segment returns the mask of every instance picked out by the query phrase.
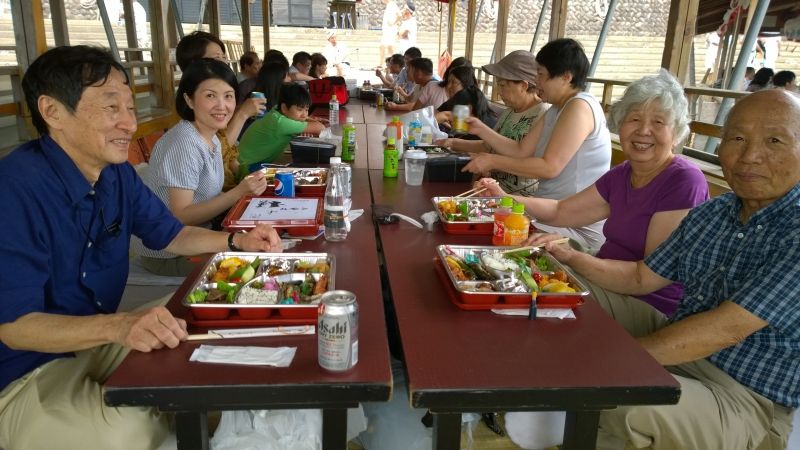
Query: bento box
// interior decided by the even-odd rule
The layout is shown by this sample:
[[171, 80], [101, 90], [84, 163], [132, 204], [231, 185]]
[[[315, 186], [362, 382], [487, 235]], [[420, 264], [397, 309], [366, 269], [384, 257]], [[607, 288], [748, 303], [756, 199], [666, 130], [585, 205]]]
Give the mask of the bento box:
[[474, 310], [485, 310], [497, 308], [519, 308], [530, 303], [532, 292], [537, 291], [537, 306], [543, 308], [572, 308], [582, 304], [589, 291], [572, 273], [545, 250], [537, 248], [508, 253], [513, 247], [439, 245], [436, 250], [435, 266], [448, 291], [451, 301], [461, 309]]
[[461, 199], [457, 197], [433, 197], [432, 202], [439, 216], [440, 221], [445, 232], [452, 234], [483, 235], [493, 235], [494, 211], [499, 204], [502, 197], [478, 197]]
[[232, 231], [253, 229], [258, 224], [270, 224], [280, 232], [284, 231], [293, 236], [315, 236], [323, 222], [323, 197], [288, 197], [248, 196], [240, 199], [229, 211], [222, 223], [223, 227]]
[[288, 167], [284, 168], [266, 167], [262, 169], [265, 172], [268, 182], [267, 190], [261, 195], [265, 196], [273, 196], [275, 189], [275, 174], [289, 172], [293, 173], [295, 182], [295, 196], [300, 197], [323, 197], [325, 193], [328, 170], [327, 168], [296, 168]]
[[[189, 322], [198, 325], [217, 326], [227, 324], [233, 326], [239, 325], [296, 324], [314, 323], [317, 317], [317, 309], [322, 294], [335, 288], [335, 256], [325, 253], [270, 253], [222, 252], [214, 255], [204, 267], [181, 302], [190, 310]], [[209, 321], [224, 321], [213, 325]]]

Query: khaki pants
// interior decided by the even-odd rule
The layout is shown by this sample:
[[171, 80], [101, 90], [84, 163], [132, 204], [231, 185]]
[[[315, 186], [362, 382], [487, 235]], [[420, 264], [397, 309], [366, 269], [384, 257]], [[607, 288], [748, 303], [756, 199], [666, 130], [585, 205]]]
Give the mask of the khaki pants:
[[[8, 385], [0, 394], [0, 448], [7, 450], [45, 450], [60, 449], [103, 450], [122, 449], [127, 450], [156, 448], [165, 438], [169, 430], [166, 416], [151, 408], [139, 407], [110, 407], [104, 404], [102, 385], [126, 356], [129, 349], [116, 344], [109, 344], [78, 352], [74, 358], [63, 358], [47, 363]], [[166, 303], [172, 294], [140, 307], [144, 309]]]
[[[598, 448], [614, 448], [614, 442], [624, 441], [625, 448], [651, 448], [655, 450], [738, 450], [742, 449], [776, 450], [785, 448], [790, 434], [793, 410], [775, 403], [747, 388], [707, 360], [703, 359], [667, 368], [681, 385], [681, 396], [678, 405], [642, 406], [621, 407], [601, 413]], [[634, 336], [646, 335], [666, 325], [666, 317], [646, 303], [633, 297], [612, 293], [593, 286], [592, 291], [599, 304]]]

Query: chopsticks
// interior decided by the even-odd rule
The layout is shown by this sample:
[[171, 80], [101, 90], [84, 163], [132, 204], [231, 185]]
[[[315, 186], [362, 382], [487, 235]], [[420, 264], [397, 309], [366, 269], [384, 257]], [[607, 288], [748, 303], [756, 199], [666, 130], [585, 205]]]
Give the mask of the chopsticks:
[[471, 189], [460, 194], [453, 196], [454, 199], [459, 198], [457, 199], [469, 198], [479, 194], [487, 190], [489, 188], [485, 187], [478, 187]]
[[[512, 249], [499, 252], [501, 254], [506, 254], [519, 252], [519, 251], [540, 249], [544, 247], [544, 244], [537, 246], [529, 246], [519, 247]], [[570, 238], [561, 238], [548, 242], [554, 244], [560, 244], [568, 242]]]

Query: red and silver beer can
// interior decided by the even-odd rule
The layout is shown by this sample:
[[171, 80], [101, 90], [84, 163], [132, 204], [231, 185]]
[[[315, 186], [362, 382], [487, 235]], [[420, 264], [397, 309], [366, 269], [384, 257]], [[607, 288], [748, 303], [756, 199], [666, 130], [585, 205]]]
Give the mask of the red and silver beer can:
[[275, 195], [285, 197], [295, 197], [295, 180], [293, 172], [277, 172], [275, 176]]
[[321, 367], [327, 370], [339, 372], [349, 370], [358, 363], [358, 307], [355, 294], [351, 292], [342, 290], [334, 290], [323, 294], [318, 311], [318, 325], [317, 329], [318, 341], [318, 361]]

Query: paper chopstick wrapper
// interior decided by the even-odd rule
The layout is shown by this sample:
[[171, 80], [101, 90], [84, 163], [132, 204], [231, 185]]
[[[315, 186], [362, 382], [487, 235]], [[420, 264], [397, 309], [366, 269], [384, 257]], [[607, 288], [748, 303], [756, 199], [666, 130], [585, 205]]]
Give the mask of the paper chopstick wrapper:
[[210, 330], [205, 334], [197, 334], [189, 335], [187, 340], [191, 341], [198, 340], [223, 339], [246, 338], [252, 337], [271, 336], [300, 335], [313, 335], [316, 328], [312, 325], [305, 325], [303, 326], [288, 326], [249, 328], [224, 329]]
[[[566, 308], [538, 308], [536, 317], [539, 318], [575, 319], [576, 317], [572, 309]], [[517, 316], [521, 316], [528, 317], [529, 313], [529, 309], [501, 309], [491, 309], [492, 313], [500, 315]]]

